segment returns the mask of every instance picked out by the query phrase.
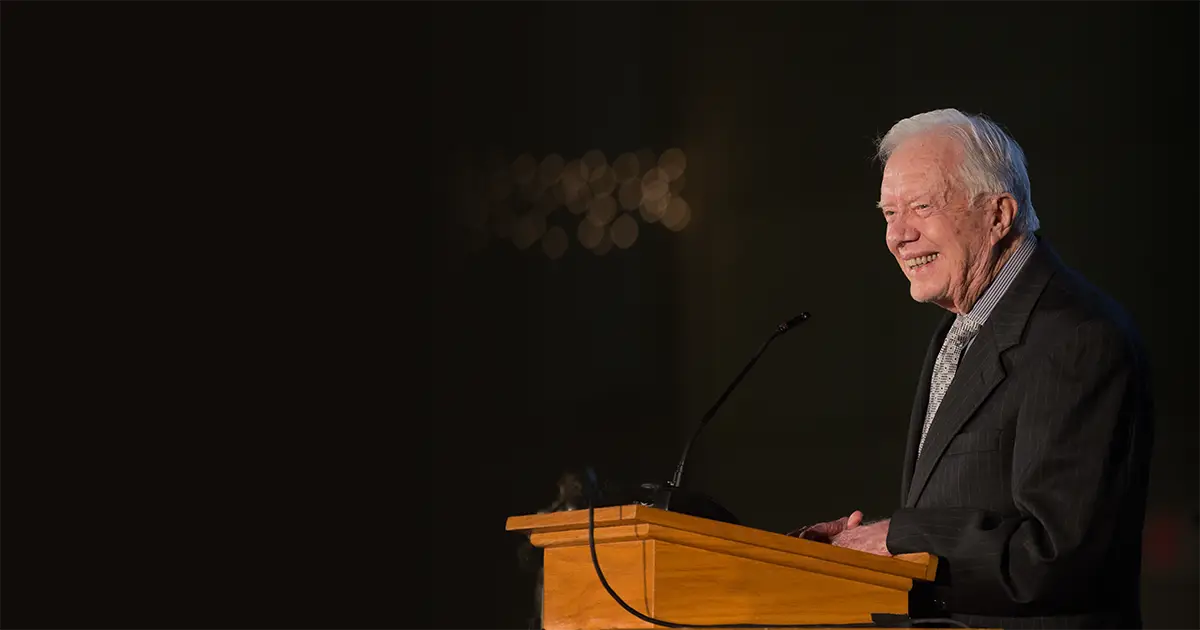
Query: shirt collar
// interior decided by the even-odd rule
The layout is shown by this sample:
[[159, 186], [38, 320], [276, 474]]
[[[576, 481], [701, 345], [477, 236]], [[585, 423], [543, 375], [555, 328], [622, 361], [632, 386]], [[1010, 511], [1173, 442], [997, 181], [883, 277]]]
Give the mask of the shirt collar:
[[985, 323], [988, 317], [1026, 263], [1037, 247], [1037, 238], [1032, 234], [1028, 234], [1006, 262], [999, 273], [985, 292], [965, 316], [970, 321], [980, 327]]

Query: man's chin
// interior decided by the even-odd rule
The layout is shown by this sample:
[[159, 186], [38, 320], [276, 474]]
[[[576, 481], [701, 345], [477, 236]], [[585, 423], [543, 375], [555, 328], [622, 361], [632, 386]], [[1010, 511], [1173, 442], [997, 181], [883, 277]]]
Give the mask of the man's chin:
[[933, 291], [926, 287], [913, 284], [910, 287], [910, 295], [913, 300], [919, 303], [934, 303], [942, 296], [941, 292]]

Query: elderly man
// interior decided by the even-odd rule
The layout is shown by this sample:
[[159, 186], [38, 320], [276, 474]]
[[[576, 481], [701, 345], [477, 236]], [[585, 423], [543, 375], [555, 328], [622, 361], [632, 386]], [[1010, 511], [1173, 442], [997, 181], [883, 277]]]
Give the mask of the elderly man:
[[879, 143], [879, 158], [885, 163], [878, 206], [886, 223], [886, 243], [908, 281], [913, 300], [935, 304], [948, 312], [930, 342], [910, 419], [899, 509], [886, 520], [865, 523], [861, 512], [802, 530], [798, 535], [880, 555], [927, 552], [940, 557], [938, 580], [925, 592], [913, 592], [912, 615], [951, 617], [968, 625], [1009, 628], [1130, 628], [1140, 626], [1139, 583], [1142, 529], [1152, 435], [1152, 415], [1146, 362], [1135, 328], [1121, 308], [1060, 261], [1045, 240], [1034, 236], [1038, 226], [1022, 149], [993, 122], [950, 109], [921, 114], [897, 123]]

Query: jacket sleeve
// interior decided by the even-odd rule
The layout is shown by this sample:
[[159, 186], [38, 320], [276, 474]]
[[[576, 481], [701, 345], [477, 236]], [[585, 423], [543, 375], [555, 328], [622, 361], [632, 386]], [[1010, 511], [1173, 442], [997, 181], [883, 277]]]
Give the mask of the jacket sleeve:
[[1149, 413], [1139, 353], [1113, 324], [1093, 321], [1080, 324], [1023, 376], [1027, 388], [1020, 400], [1013, 446], [1011, 487], [1017, 514], [1001, 516], [995, 513], [971, 508], [905, 508], [893, 514], [886, 544], [891, 553], [930, 552], [947, 565], [953, 601], [982, 607], [1022, 605], [1063, 607], [1087, 595], [1086, 583], [1094, 573], [1112, 569], [1101, 565], [1116, 535], [1121, 510], [1132, 493], [1144, 493], [1144, 461], [1149, 451]]

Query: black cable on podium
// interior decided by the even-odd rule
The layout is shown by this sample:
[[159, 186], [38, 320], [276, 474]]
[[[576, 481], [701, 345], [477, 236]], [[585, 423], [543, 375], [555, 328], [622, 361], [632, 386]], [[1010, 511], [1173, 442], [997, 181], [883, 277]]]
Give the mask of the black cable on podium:
[[592, 562], [598, 578], [609, 595], [625, 610], [643, 621], [660, 626], [671, 628], [875, 628], [885, 626], [895, 627], [899, 625], [914, 626], [921, 624], [946, 624], [963, 628], [970, 627], [956, 620], [945, 618], [916, 619], [910, 620], [898, 615], [873, 614], [871, 617], [887, 621], [883, 623], [872, 622], [854, 623], [831, 623], [809, 624], [792, 623], [776, 624], [748, 623], [707, 624], [691, 623], [678, 623], [655, 618], [635, 609], [621, 598], [607, 581], [599, 564], [595, 542], [595, 506], [592, 499], [592, 492], [587, 492], [589, 518], [588, 537]]

